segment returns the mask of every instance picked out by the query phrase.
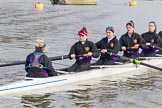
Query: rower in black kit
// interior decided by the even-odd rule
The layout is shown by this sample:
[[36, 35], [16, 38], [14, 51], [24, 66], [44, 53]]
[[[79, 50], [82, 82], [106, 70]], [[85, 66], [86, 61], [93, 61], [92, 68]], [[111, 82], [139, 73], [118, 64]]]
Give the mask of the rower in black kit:
[[148, 26], [149, 30], [148, 32], [142, 34], [142, 36], [144, 39], [146, 43], [146, 46], [142, 51], [140, 55], [142, 57], [155, 57], [156, 56], [156, 52], [157, 48], [155, 47], [161, 47], [162, 43], [162, 41], [160, 37], [156, 32], [156, 27], [157, 29], [156, 23], [154, 21], [150, 21]]
[[88, 33], [85, 27], [83, 27], [78, 33], [79, 37], [79, 41], [74, 44], [71, 48], [69, 55], [71, 59], [76, 59], [76, 61], [71, 67], [66, 70], [69, 72], [78, 72], [86, 70], [89, 70], [90, 68], [90, 62], [92, 58], [92, 57], [97, 58], [99, 55], [99, 53], [95, 44], [92, 42], [88, 40], [87, 39]]
[[120, 44], [118, 40], [114, 34], [114, 27], [110, 26], [109, 25], [106, 29], [106, 35], [107, 33], [106, 37], [105, 37], [96, 43], [97, 48], [101, 50], [100, 51], [101, 55], [99, 60], [97, 61], [95, 65], [115, 65], [115, 63], [118, 59], [117, 57], [109, 56], [111, 55], [107, 54], [107, 52], [112, 53], [118, 54], [116, 53], [118, 53], [120, 49], [118, 48], [120, 48]]
[[138, 58], [140, 53], [139, 52], [139, 48], [143, 49], [146, 45], [145, 46], [145, 42], [143, 38], [138, 33], [134, 32], [134, 23], [133, 21], [129, 21], [126, 25], [127, 31], [127, 33], [123, 34], [120, 39], [119, 42], [120, 40], [120, 46], [121, 46], [120, 50], [124, 52], [124, 55], [123, 56], [130, 58]]

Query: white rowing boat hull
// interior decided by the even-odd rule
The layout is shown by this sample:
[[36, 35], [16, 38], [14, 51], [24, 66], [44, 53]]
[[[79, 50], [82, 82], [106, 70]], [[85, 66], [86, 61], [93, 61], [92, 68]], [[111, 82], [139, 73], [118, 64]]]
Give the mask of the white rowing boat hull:
[[[102, 77], [115, 75], [118, 74], [135, 71], [138, 72], [143, 72], [148, 71], [149, 68], [144, 66], [138, 66], [138, 68], [135, 68], [137, 67], [133, 65], [135, 64], [124, 64], [123, 66], [126, 68], [122, 68], [120, 64], [118, 68], [115, 64], [115, 67], [111, 66], [111, 68], [107, 67], [107, 68], [94, 69], [87, 71], [77, 73], [69, 74], [62, 75], [53, 77], [45, 78], [28, 78], [21, 81], [16, 82], [6, 85], [0, 87], [0, 95], [12, 93], [30, 91], [30, 90], [43, 88], [50, 87], [57, 87], [62, 86], [66, 84], [68, 84], [85, 80], [89, 80], [90, 79]], [[148, 61], [144, 61], [144, 62], [158, 66], [162, 65], [162, 62], [159, 60], [146, 60]]]

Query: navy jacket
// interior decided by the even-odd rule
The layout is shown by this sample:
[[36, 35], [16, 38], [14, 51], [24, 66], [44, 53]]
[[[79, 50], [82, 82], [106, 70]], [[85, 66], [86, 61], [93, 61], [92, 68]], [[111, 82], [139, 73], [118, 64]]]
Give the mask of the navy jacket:
[[[107, 49], [108, 52], [117, 54], [119, 52], [120, 48], [120, 44], [117, 38], [116, 39], [116, 35], [112, 40], [111, 39], [109, 43], [108, 40], [108, 38], [106, 37], [102, 39], [96, 43], [97, 48], [101, 50], [103, 49]], [[101, 58], [104, 59], [111, 59], [110, 55], [106, 54], [101, 54]]]
[[[74, 44], [71, 48], [70, 50], [69, 57], [71, 54], [75, 54], [76, 56], [86, 54], [89, 52], [92, 52], [92, 57], [96, 58], [99, 57], [99, 53], [96, 46], [93, 42], [87, 40], [83, 45], [80, 41], [79, 41]], [[85, 63], [90, 61], [83, 60], [85, 61], [81, 60], [83, 61], [77, 61], [77, 63]]]

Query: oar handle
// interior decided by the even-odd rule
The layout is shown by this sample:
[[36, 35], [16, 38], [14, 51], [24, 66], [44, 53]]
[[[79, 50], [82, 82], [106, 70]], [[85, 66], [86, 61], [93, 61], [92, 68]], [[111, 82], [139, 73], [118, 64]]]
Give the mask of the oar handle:
[[84, 56], [85, 57], [90, 56], [87, 54], [84, 54], [80, 55], [76, 55], [76, 57], [80, 57]]
[[128, 47], [125, 49], [130, 50], [134, 50], [138, 48], [133, 47]]
[[59, 60], [68, 59], [69, 57], [69, 55], [63, 55], [61, 56], [49, 57], [50, 61]]

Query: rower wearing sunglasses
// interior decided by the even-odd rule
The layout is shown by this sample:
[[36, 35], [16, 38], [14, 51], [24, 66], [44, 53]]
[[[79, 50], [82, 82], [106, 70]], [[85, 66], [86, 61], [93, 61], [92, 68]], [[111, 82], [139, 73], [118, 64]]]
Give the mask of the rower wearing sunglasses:
[[138, 58], [139, 56], [139, 48], [142, 48], [142, 50], [145, 46], [145, 42], [143, 38], [138, 33], [134, 32], [134, 22], [132, 21], [130, 21], [126, 24], [127, 32], [121, 36], [119, 42], [120, 40], [120, 50], [124, 52], [124, 55], [123, 56], [130, 58]]
[[97, 58], [99, 55], [99, 53], [95, 44], [87, 39], [88, 37], [88, 33], [85, 27], [83, 27], [78, 33], [79, 37], [79, 41], [77, 42], [71, 47], [69, 55], [71, 59], [76, 59], [76, 61], [71, 67], [66, 70], [69, 72], [78, 72], [86, 70], [89, 70], [90, 68], [90, 62], [92, 58], [92, 57]]
[[117, 58], [115, 57], [113, 57], [108, 54], [107, 53], [107, 52], [112, 53], [113, 53], [117, 54], [119, 51], [120, 45], [118, 40], [114, 34], [114, 27], [110, 26], [109, 25], [106, 29], [106, 37], [105, 37], [96, 43], [97, 48], [100, 49], [100, 53], [101, 53], [100, 59], [96, 62], [96, 65], [114, 65], [117, 60]]
[[148, 27], [149, 31], [145, 33], [144, 33], [141, 35], [144, 39], [146, 43], [146, 48], [143, 49], [140, 55], [142, 57], [155, 57], [156, 55], [156, 51], [158, 46], [160, 49], [162, 42], [162, 41], [160, 37], [156, 32], [157, 27], [155, 22], [153, 21], [152, 21], [150, 22], [149, 23]]

